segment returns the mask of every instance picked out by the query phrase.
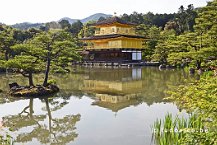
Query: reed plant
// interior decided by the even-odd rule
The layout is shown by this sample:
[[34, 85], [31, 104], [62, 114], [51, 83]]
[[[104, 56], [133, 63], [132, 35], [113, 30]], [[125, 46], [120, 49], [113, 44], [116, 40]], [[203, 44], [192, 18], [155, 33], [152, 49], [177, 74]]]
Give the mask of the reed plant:
[[[186, 144], [186, 141], [190, 139], [193, 134], [197, 133], [202, 134], [206, 134], [206, 129], [202, 122], [202, 118], [194, 114], [189, 116], [188, 120], [183, 117], [179, 118], [181, 117], [176, 116], [173, 118], [172, 114], [170, 114], [168, 113], [163, 120], [159, 119], [157, 119], [152, 127], [153, 131], [153, 137], [155, 144], [160, 145], [179, 145]], [[197, 140], [194, 140], [195, 144], [197, 143]]]
[[9, 134], [5, 134], [7, 135], [5, 136], [0, 135], [0, 144], [3, 145], [13, 145], [14, 144], [13, 139]]

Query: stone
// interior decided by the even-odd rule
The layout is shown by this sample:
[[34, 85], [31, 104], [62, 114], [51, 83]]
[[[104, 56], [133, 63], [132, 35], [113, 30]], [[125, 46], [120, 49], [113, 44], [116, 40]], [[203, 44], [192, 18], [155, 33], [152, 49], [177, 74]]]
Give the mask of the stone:
[[159, 66], [159, 70], [164, 69], [166, 69], [166, 65], [162, 64]]
[[2, 68], [0, 68], [0, 73], [5, 73], [6, 71], [6, 69]]
[[183, 68], [187, 65], [185, 63], [181, 63], [180, 67]]
[[213, 70], [214, 74], [214, 76], [217, 76], [217, 70]]
[[25, 88], [15, 86], [11, 88], [10, 87], [10, 91], [14, 92], [17, 91], [23, 90]]
[[203, 71], [202, 69], [198, 69], [198, 72], [197, 70], [198, 75], [202, 75]]
[[9, 84], [9, 87], [10, 89], [14, 87], [20, 87], [16, 82], [12, 82], [14, 83]]
[[195, 69], [194, 68], [191, 68], [190, 67], [189, 72], [192, 76], [195, 72]]
[[55, 93], [59, 91], [59, 88], [55, 85], [52, 84], [45, 87], [41, 85], [34, 86], [28, 87], [30, 86], [18, 86], [20, 87], [15, 86], [11, 88], [9, 93], [14, 96], [19, 96], [17, 97], [22, 96], [26, 97], [33, 96], [40, 97], [48, 95]]

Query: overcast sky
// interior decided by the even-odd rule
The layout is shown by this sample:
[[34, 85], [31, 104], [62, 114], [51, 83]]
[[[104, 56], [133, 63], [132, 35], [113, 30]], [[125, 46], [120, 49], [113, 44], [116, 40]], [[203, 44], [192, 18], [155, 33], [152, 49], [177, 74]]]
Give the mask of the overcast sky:
[[177, 12], [178, 8], [182, 5], [186, 8], [188, 4], [192, 4], [196, 7], [206, 6], [206, 0], [0, 0], [0, 22], [7, 24], [11, 24], [25, 22], [46, 22], [58, 20], [63, 17], [68, 17], [78, 19], [82, 19], [86, 17], [95, 13], [113, 14], [115, 11], [118, 15], [122, 15], [124, 13], [130, 14], [134, 11], [141, 13], [151, 12], [158, 13], [170, 13]]

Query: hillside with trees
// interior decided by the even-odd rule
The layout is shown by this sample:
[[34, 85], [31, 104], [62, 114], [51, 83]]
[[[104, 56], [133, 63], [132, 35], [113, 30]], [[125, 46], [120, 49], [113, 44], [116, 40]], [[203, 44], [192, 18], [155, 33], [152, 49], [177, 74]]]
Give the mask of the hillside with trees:
[[53, 21], [45, 23], [33, 23], [27, 22], [19, 23], [12, 25], [11, 26], [11, 27], [23, 30], [27, 30], [31, 28], [34, 28], [39, 29], [41, 27], [49, 25], [51, 27], [49, 28], [57, 29], [59, 28], [58, 23], [64, 20], [64, 21], [68, 21], [70, 24], [70, 25], [77, 22], [78, 21], [82, 22], [83, 24], [87, 23], [91, 21], [97, 21], [102, 18], [104, 18], [104, 19], [112, 16], [112, 15], [100, 13], [95, 13], [97, 14], [94, 14], [82, 19], [73, 19], [68, 17], [64, 17], [57, 21]]

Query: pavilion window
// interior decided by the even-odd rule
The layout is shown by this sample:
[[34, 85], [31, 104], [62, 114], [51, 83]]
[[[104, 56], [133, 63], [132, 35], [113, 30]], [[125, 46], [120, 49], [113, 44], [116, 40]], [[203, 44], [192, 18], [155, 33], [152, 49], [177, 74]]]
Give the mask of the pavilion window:
[[129, 33], [128, 29], [126, 29], [125, 32], [128, 33]]
[[117, 33], [119, 33], [119, 28], [117, 28]]
[[112, 33], [116, 32], [115, 31], [115, 28], [112, 28]]
[[104, 28], [103, 30], [102, 28], [101, 33], [104, 34], [105, 32]]

